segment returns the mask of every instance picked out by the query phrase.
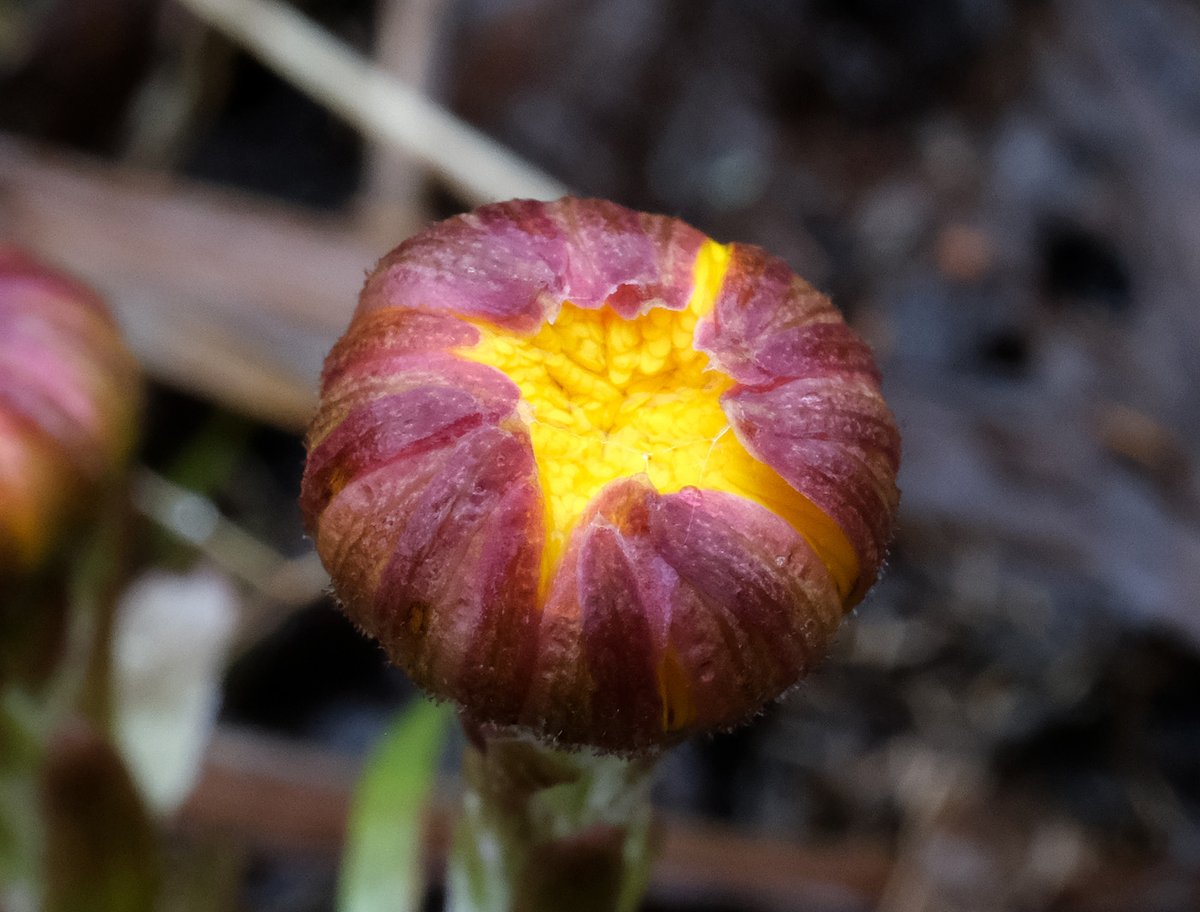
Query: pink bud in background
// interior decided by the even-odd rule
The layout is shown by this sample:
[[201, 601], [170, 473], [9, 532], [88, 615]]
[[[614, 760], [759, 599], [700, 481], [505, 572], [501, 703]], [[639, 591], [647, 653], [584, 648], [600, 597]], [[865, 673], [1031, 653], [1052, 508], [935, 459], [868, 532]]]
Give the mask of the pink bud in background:
[[872, 354], [824, 297], [756, 246], [718, 244], [679, 220], [631, 211], [611, 203], [567, 198], [553, 203], [521, 201], [492, 205], [435, 225], [387, 255], [368, 278], [350, 327], [325, 361], [319, 410], [310, 429], [301, 507], [345, 610], [422, 688], [456, 702], [477, 722], [521, 727], [553, 742], [627, 753], [656, 749], [696, 731], [736, 725], [796, 683], [822, 657], [842, 617], [877, 579], [898, 506], [899, 435], [882, 397]]
[[67, 528], [95, 505], [101, 491], [125, 463], [133, 443], [141, 393], [138, 369], [103, 302], [91, 291], [13, 247], [0, 246], [0, 577], [32, 570], [56, 547]]

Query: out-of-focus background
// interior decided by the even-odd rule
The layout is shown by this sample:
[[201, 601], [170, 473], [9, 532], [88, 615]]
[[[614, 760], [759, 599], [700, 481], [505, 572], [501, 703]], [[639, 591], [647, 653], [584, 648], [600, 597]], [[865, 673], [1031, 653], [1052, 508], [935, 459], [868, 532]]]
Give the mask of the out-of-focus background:
[[[412, 689], [332, 608], [294, 506], [321, 357], [347, 321], [365, 269], [419, 226], [492, 198], [569, 190], [683, 217], [717, 238], [762, 244], [831, 296], [876, 350], [905, 440], [901, 523], [885, 578], [840, 633], [834, 655], [801, 687], [746, 730], [686, 744], [666, 758], [659, 784], [664, 852], [647, 901], [653, 910], [1189, 910], [1200, 908], [1200, 50], [1200, 6], [1187, 0], [299, 0], [0, 0], [0, 236], [26, 245], [102, 290], [154, 382], [133, 496], [142, 517], [125, 611], [128, 695], [145, 706], [131, 737], [170, 812], [168, 879], [211, 898], [211, 908], [298, 912], [331, 908], [349, 793], [363, 756]], [[446, 826], [431, 822], [431, 871]]]

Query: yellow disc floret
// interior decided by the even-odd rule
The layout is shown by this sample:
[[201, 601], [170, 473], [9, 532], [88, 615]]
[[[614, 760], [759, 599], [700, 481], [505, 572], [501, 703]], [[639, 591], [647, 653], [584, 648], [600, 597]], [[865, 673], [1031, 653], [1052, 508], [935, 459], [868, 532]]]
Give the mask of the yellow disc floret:
[[707, 356], [693, 347], [696, 323], [711, 310], [729, 262], [727, 247], [710, 241], [702, 247], [694, 268], [695, 286], [687, 306], [680, 311], [658, 306], [633, 319], [625, 319], [606, 306], [590, 310], [565, 301], [555, 321], [545, 323], [535, 335], [521, 337], [481, 327], [481, 341], [460, 355], [503, 371], [520, 389], [544, 497], [547, 537], [542, 579], [548, 579], [579, 516], [603, 486], [619, 478], [644, 474], [660, 493], [672, 493], [691, 486], [727, 492], [758, 502], [789, 521], [812, 545], [831, 572], [844, 596], [853, 588], [858, 572], [856, 555], [838, 526], [823, 512], [745, 450], [730, 427], [719, 398], [735, 381], [709, 366]]

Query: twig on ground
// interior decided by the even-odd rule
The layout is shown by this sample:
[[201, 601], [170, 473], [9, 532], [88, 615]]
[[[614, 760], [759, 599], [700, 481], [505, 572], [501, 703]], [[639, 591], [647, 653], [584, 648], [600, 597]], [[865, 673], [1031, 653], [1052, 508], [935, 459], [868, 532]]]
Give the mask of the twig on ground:
[[[294, 852], [335, 853], [341, 848], [357, 764], [339, 755], [238, 730], [220, 729], [214, 737], [198, 785], [176, 821], [185, 828], [220, 831], [255, 846]], [[870, 903], [881, 894], [892, 864], [886, 850], [865, 841], [851, 841], [832, 846], [806, 847], [774, 839], [741, 836], [721, 828], [701, 825], [675, 818], [662, 821], [660, 858], [652, 874], [651, 893], [663, 897], [704, 896], [707, 901], [726, 898], [743, 907], [762, 909], [794, 908], [798, 899], [810, 896], [816, 909], [822, 897], [835, 896]], [[432, 802], [425, 827], [431, 873], [436, 875], [448, 845], [454, 818], [447, 802]]]
[[[401, 237], [414, 232], [422, 215], [426, 171], [392, 143], [376, 141], [368, 148], [358, 206], [366, 230], [377, 236], [385, 247], [394, 245]], [[384, 0], [376, 14], [378, 35], [375, 52], [378, 65], [385, 71], [422, 92], [429, 94], [434, 70], [442, 43], [441, 33], [448, 4], [447, 0]]]

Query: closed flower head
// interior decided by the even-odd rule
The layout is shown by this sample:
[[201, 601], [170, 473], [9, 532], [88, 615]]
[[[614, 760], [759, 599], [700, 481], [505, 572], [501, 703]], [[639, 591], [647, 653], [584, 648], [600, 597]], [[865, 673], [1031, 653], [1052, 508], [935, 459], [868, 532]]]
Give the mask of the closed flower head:
[[609, 202], [567, 199], [552, 203], [518, 201], [490, 206], [436, 225], [388, 254], [369, 277], [350, 327], [326, 360], [320, 409], [311, 427], [301, 506], [348, 614], [427, 690], [457, 702], [477, 721], [523, 727], [558, 742], [633, 753], [673, 742], [691, 732], [738, 723], [799, 680], [823, 653], [844, 612], [860, 599], [878, 575], [897, 505], [898, 433], [881, 395], [872, 355], [826, 300], [777, 259], [750, 245], [720, 245], [678, 220], [630, 211]]
[[140, 382], [136, 362], [121, 342], [116, 326], [100, 299], [92, 292], [14, 248], [0, 245], [0, 578], [34, 569], [54, 547], [67, 525], [95, 501], [97, 492], [123, 465], [133, 442], [135, 421], [140, 399]]

